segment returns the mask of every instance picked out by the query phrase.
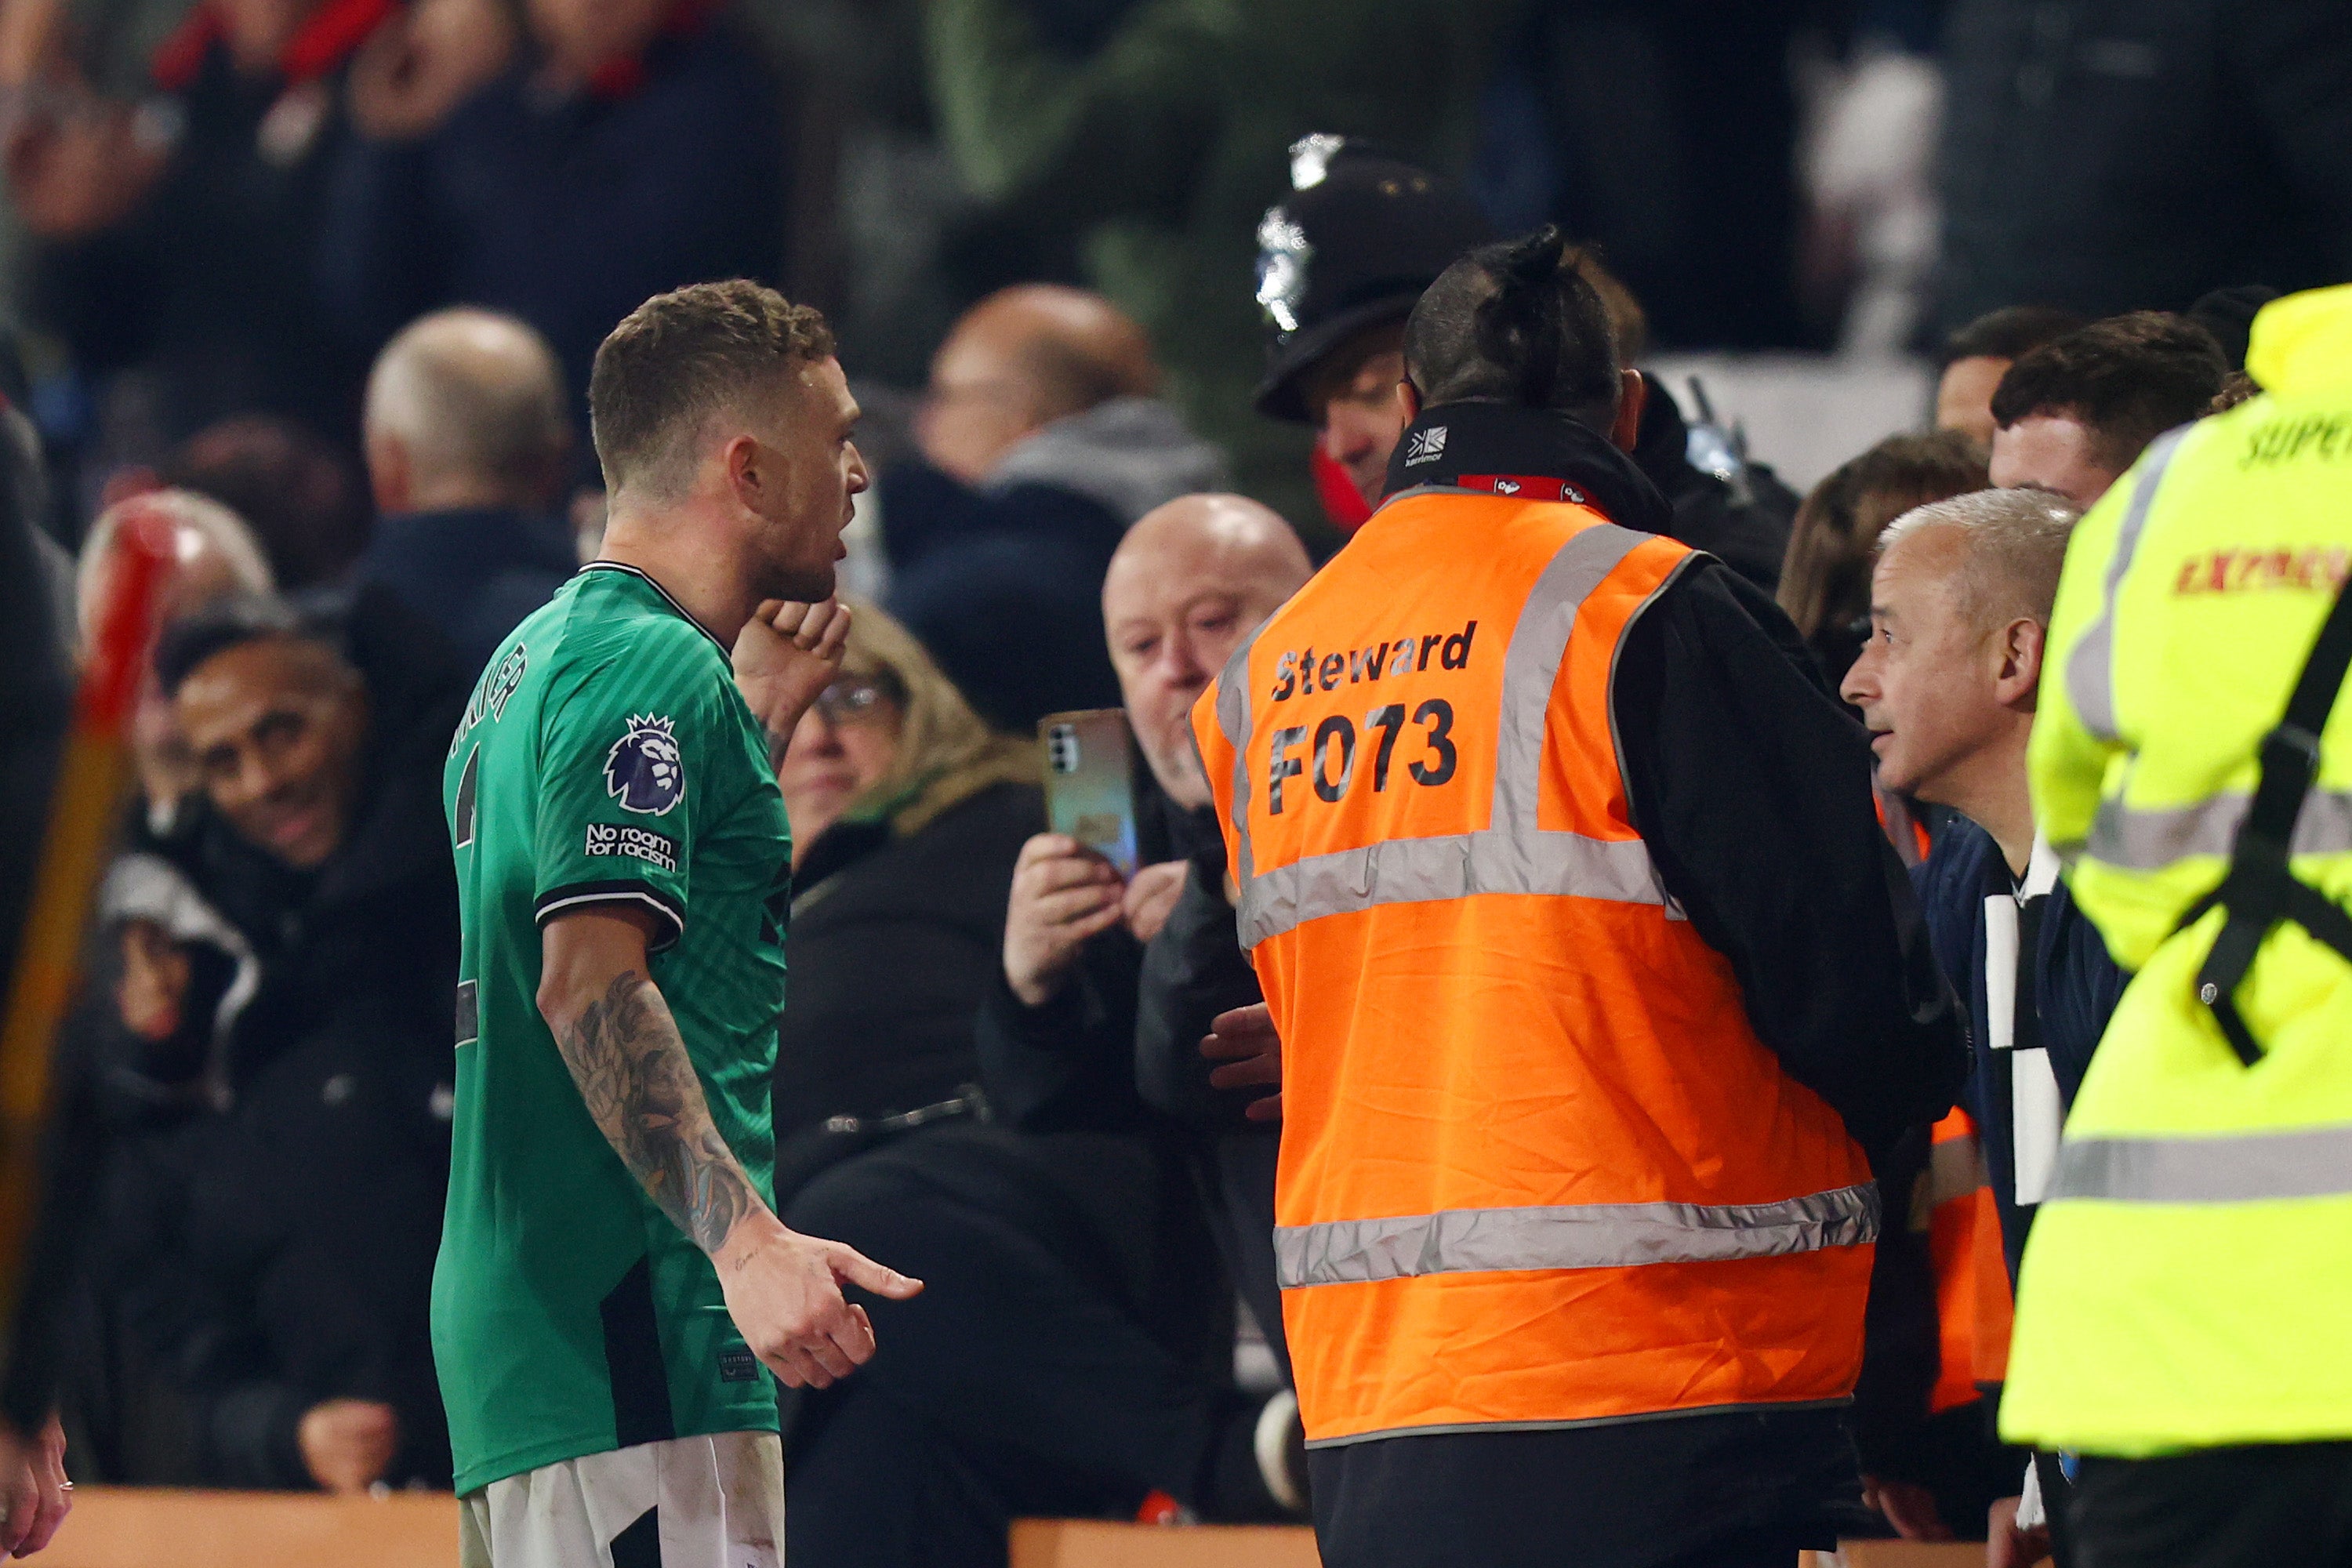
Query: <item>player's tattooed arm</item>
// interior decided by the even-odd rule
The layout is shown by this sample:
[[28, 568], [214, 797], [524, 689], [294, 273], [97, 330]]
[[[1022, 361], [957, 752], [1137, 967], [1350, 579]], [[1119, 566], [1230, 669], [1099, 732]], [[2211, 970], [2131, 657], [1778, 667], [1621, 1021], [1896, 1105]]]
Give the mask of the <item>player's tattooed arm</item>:
[[717, 1253], [740, 1217], [766, 1207], [710, 1118], [701, 1086], [666, 1002], [648, 976], [632, 968], [614, 976], [602, 996], [588, 1003], [558, 1036], [559, 1049], [594, 1122], [657, 1205], [707, 1253]]
[[653, 918], [634, 906], [614, 904], [564, 912], [544, 924], [537, 1005], [588, 1112], [627, 1169], [677, 1226], [709, 1255], [730, 1319], [755, 1356], [790, 1386], [827, 1386], [874, 1353], [873, 1327], [863, 1308], [844, 1298], [842, 1286], [853, 1284], [887, 1300], [904, 1300], [921, 1291], [921, 1283], [876, 1263], [843, 1243], [794, 1233], [774, 1214], [714, 1126], [703, 1089], [665, 997], [648, 977], [647, 943], [654, 933]]

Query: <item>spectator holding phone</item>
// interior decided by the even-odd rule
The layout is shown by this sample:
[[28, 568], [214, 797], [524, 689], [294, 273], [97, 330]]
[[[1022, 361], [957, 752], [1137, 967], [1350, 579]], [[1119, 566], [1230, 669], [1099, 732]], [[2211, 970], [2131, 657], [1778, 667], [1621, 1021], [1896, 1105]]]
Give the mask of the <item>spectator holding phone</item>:
[[[1072, 837], [1046, 832], [1039, 794], [995, 770], [1017, 755], [1034, 777], [1035, 743], [992, 737], [906, 634], [861, 609], [841, 678], [800, 725], [779, 775], [797, 828], [805, 836], [791, 938], [808, 984], [796, 985], [782, 1019], [777, 1082], [779, 1198], [789, 1224], [887, 1249], [927, 1281], [915, 1302], [866, 1302], [889, 1349], [848, 1383], [804, 1397], [788, 1422], [787, 1558], [815, 1562], [1003, 1563], [1010, 1521], [1020, 1514], [1129, 1512], [1154, 1489], [1212, 1519], [1276, 1519], [1287, 1485], [1258, 1462], [1267, 1403], [1232, 1389], [1229, 1300], [1175, 1126], [1139, 1100], [1134, 1079], [1139, 932], [1157, 929], [1184, 877], [1166, 803], [1150, 778], [1138, 779], [1132, 814], [1147, 865], [1129, 881]], [[1169, 731], [1145, 722], [1147, 757]]]
[[1282, 517], [1241, 497], [1209, 495], [1171, 501], [1137, 524], [1113, 561], [1103, 595], [1112, 658], [1142, 754], [1160, 789], [1184, 811], [1178, 822], [1185, 860], [1140, 871], [1118, 906], [1132, 930], [1151, 921], [1138, 1005], [1136, 1072], [1145, 1100], [1191, 1129], [1212, 1228], [1237, 1287], [1286, 1379], [1287, 1366], [1272, 1246], [1274, 1179], [1278, 1131], [1244, 1110], [1253, 1095], [1217, 1091], [1198, 1046], [1217, 1015], [1260, 999], [1256, 979], [1239, 946], [1234, 910], [1224, 895], [1223, 842], [1190, 729], [1190, 710], [1245, 635], [1307, 580], [1311, 567], [1299, 541]]

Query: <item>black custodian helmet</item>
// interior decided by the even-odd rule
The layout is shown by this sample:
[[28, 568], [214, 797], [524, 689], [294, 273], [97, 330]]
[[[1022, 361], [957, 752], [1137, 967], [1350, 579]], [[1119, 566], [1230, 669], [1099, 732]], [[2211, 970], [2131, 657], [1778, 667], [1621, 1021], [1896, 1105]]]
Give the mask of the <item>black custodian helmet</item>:
[[1266, 212], [1258, 230], [1257, 294], [1269, 332], [1266, 369], [1254, 398], [1260, 414], [1301, 424], [1312, 419], [1297, 386], [1303, 372], [1363, 327], [1404, 318], [1434, 279], [1468, 249], [1493, 239], [1492, 224], [1455, 184], [1361, 143], [1319, 133], [1301, 139], [1290, 148], [1293, 195]]

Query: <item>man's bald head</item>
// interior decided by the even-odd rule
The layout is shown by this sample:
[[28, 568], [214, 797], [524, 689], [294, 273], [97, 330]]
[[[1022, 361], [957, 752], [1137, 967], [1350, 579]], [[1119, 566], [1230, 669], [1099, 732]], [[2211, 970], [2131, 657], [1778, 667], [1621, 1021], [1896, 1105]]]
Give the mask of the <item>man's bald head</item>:
[[1153, 578], [1212, 575], [1226, 581], [1263, 584], [1273, 595], [1268, 613], [1303, 584], [1314, 570], [1295, 531], [1280, 515], [1257, 501], [1237, 494], [1205, 493], [1177, 498], [1144, 515], [1125, 535], [1109, 565], [1104, 590], [1107, 614], [1118, 600], [1145, 590]]
[[560, 363], [545, 341], [525, 322], [476, 308], [428, 313], [401, 331], [380, 354], [368, 380], [365, 410], [365, 447], [378, 508], [385, 513], [482, 506], [547, 507], [561, 494], [572, 435]]
[[983, 480], [1010, 448], [1049, 423], [1119, 397], [1156, 395], [1161, 378], [1148, 335], [1138, 323], [1099, 295], [1059, 285], [1023, 285], [1002, 290], [974, 306], [959, 321], [933, 359], [929, 393], [917, 430], [926, 456], [936, 467], [970, 484]]
[[1205, 494], [1178, 498], [1148, 513], [1129, 531], [1110, 563], [1103, 590], [1104, 620], [1125, 703], [1147, 760], [1164, 790], [1181, 805], [1199, 808], [1211, 801], [1190, 729], [1191, 709], [1241, 641], [1308, 580], [1312, 566], [1289, 523], [1265, 506], [1238, 495]]

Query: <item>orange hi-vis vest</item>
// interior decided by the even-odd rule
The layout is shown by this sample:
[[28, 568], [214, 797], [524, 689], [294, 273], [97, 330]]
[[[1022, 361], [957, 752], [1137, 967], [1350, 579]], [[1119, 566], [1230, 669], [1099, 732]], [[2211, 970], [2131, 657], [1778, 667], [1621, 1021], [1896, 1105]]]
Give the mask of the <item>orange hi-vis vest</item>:
[[1935, 1126], [1926, 1191], [1928, 1247], [1936, 1285], [1941, 1366], [1930, 1397], [1931, 1415], [1971, 1403], [1981, 1397], [1980, 1384], [1999, 1384], [2005, 1374], [2011, 1303], [1997, 1210], [1974, 1121], [1964, 1109], [1956, 1108]]
[[1240, 924], [1283, 1043], [1284, 1101], [1275, 1239], [1297, 1392], [1310, 1447], [1411, 1433], [1568, 1426], [1682, 1413], [1843, 1401], [1854, 1385], [1878, 1204], [1867, 1161], [1828, 1104], [1791, 1078], [1751, 1030], [1732, 970], [1672, 905], [1631, 818], [1612, 722], [1613, 666], [1628, 626], [1695, 555], [1671, 540], [1615, 526], [1584, 505], [1433, 487], [1394, 496], [1322, 572], [1242, 647], [1192, 718], [1226, 831]]

